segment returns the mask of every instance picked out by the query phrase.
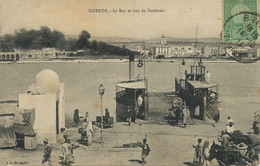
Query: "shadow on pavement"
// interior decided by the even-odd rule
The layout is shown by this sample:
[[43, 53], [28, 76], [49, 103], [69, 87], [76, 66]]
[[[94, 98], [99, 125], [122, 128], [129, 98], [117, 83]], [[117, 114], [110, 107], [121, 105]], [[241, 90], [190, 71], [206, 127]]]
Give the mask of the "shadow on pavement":
[[183, 164], [185, 164], [187, 166], [193, 166], [196, 165], [190, 162], [183, 162]]
[[141, 164], [144, 163], [140, 160], [132, 159], [128, 161], [131, 161], [129, 162]]

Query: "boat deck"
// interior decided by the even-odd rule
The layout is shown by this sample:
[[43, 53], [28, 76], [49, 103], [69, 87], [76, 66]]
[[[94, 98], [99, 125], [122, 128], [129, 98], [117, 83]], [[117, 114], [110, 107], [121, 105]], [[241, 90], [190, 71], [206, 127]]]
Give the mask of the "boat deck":
[[188, 81], [188, 83], [196, 89], [200, 89], [211, 88], [219, 86], [218, 85], [217, 83], [213, 82], [207, 83], [209, 82], [194, 81]]

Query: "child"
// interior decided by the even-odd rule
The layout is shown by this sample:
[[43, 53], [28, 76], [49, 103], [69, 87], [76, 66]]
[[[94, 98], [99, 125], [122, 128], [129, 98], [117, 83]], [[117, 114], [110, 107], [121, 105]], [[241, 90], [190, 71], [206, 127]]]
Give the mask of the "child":
[[193, 148], [195, 148], [195, 152], [194, 159], [193, 163], [196, 164], [201, 164], [201, 159], [202, 149], [201, 145], [202, 139], [200, 138], [198, 139], [198, 143], [195, 147], [195, 145], [193, 145]]
[[62, 146], [63, 160], [65, 164], [70, 164], [72, 160], [72, 156], [73, 152], [72, 146], [70, 142], [70, 139], [67, 139], [66, 141]]
[[142, 155], [141, 156], [142, 160], [142, 164], [146, 164], [145, 158], [149, 155], [150, 150], [149, 146], [147, 142], [147, 139], [143, 139], [143, 144], [140, 145], [140, 146], [142, 149]]

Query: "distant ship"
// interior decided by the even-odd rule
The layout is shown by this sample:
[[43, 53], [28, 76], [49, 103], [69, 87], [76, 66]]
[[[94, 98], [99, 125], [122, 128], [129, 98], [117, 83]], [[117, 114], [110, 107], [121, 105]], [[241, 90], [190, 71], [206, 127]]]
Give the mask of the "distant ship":
[[213, 82], [206, 82], [205, 79], [206, 73], [206, 69], [200, 59], [199, 63], [196, 65], [191, 65], [191, 69], [189, 73], [185, 70], [185, 79], [175, 78], [175, 91], [178, 95], [186, 104], [189, 108], [191, 117], [197, 117], [202, 120], [211, 119], [216, 121], [217, 123], [218, 119], [219, 121], [220, 115], [218, 107], [219, 104], [218, 99], [219, 95], [218, 91], [219, 87], [217, 83]]
[[[148, 91], [147, 89], [148, 81], [146, 77], [143, 79], [134, 79], [134, 55], [130, 55], [129, 58], [129, 80], [120, 82], [119, 81], [116, 85], [116, 121], [119, 122], [126, 121], [127, 119], [127, 111], [129, 107], [132, 111], [132, 116], [131, 118], [134, 122], [136, 118], [140, 118], [146, 120], [148, 119], [148, 109], [149, 105], [148, 96]], [[141, 96], [143, 101], [142, 100], [141, 106], [138, 107], [141, 109], [136, 109], [138, 106], [137, 107], [138, 97]]]

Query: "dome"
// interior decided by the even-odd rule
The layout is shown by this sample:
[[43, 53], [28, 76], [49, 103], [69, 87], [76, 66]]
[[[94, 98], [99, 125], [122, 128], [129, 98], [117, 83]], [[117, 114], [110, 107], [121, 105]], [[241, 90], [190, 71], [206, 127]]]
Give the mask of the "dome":
[[59, 78], [56, 72], [53, 71], [48, 69], [44, 69], [46, 70], [43, 70], [36, 75], [36, 85], [37, 87], [42, 88], [46, 91], [44, 92], [50, 93], [54, 93], [58, 92], [59, 88], [59, 84], [60, 84]]

